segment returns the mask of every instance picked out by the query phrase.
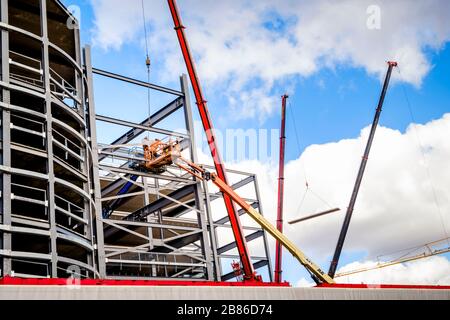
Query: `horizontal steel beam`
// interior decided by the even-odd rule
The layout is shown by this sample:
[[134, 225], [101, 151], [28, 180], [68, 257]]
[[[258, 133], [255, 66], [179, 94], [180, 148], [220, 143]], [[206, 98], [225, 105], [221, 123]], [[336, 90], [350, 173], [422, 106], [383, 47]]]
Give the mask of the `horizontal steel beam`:
[[[236, 242], [233, 242], [217, 249], [217, 252], [219, 255], [229, 251], [235, 248], [236, 248]], [[245, 237], [246, 241], [249, 242], [263, 236], [264, 235], [264, 231], [261, 229]]]
[[339, 207], [334, 209], [327, 210], [319, 213], [314, 214], [301, 218], [291, 221], [287, 222], [290, 224], [294, 224], [305, 221], [309, 220], [326, 215], [336, 212], [340, 211]]
[[[160, 198], [149, 205], [138, 210], [127, 217], [126, 220], [136, 221], [146, 217], [150, 214], [158, 211], [174, 203], [169, 198]], [[189, 185], [172, 192], [167, 196], [173, 199], [179, 200], [185, 197], [194, 193], [195, 189], [195, 185]]]
[[[229, 217], [227, 216], [224, 217], [214, 222], [214, 224], [221, 225], [222, 223], [222, 225], [228, 222], [229, 222]], [[259, 207], [259, 203], [258, 202], [254, 202], [249, 205], [255, 209], [257, 209]], [[246, 212], [245, 210], [241, 209], [238, 212], [239, 216], [241, 216], [245, 214]]]
[[100, 75], [106, 77], [136, 85], [167, 93], [182, 97], [185, 96], [183, 92], [167, 88], [146, 82], [134, 79], [102, 70], [95, 68], [92, 69], [92, 70], [94, 74]]
[[151, 127], [127, 121], [101, 115], [96, 115], [96, 120], [127, 127], [140, 129], [144, 131], [147, 131], [165, 135], [169, 136], [173, 136], [182, 138], [186, 138], [190, 137], [186, 134], [167, 130]]
[[[161, 109], [155, 113], [149, 118], [140, 123], [141, 126], [148, 127], [151, 123], [151, 125], [155, 125], [162, 121], [174, 112], [183, 106], [183, 98], [177, 98]], [[117, 139], [111, 145], [122, 145], [128, 143], [146, 131], [143, 129], [137, 128], [133, 128]], [[107, 157], [106, 155], [99, 155], [99, 161], [100, 161]], [[104, 149], [110, 152], [115, 151], [112, 147], [111, 149]]]
[[[234, 190], [236, 190], [240, 188], [249, 184], [250, 183], [254, 182], [254, 176], [250, 176], [232, 185], [231, 188]], [[210, 196], [212, 201], [222, 196], [222, 192], [218, 192]]]
[[[115, 167], [101, 164], [100, 166], [100, 170], [102, 170], [115, 173], [121, 173], [125, 174], [138, 175], [144, 177], [159, 179], [159, 180], [174, 181], [187, 184], [194, 184], [196, 183], [192, 180], [173, 176], [163, 175], [154, 174], [146, 172], [142, 172], [130, 169]], [[161, 188], [164, 189], [163, 185]], [[0, 169], [1, 171], [1, 167], [0, 165]]]
[[[256, 270], [268, 265], [268, 261], [266, 260], [262, 260], [252, 264], [255, 270]], [[236, 278], [236, 276], [234, 272], [231, 272], [227, 274], [221, 276], [221, 280], [223, 281], [227, 281]]]
[[169, 266], [188, 267], [204, 267], [206, 263], [190, 263], [172, 262], [168, 261], [166, 262], [148, 261], [140, 260], [136, 260], [108, 259], [107, 262], [108, 265], [114, 264], [118, 264], [123, 265], [121, 264], [142, 265], [148, 265], [165, 266]]

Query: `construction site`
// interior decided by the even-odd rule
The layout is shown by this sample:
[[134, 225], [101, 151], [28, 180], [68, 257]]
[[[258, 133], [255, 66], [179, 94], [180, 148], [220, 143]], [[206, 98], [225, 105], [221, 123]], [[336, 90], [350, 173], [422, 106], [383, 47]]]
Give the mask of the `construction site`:
[[[202, 299], [450, 299], [450, 287], [385, 285], [336, 284], [336, 271], [367, 160], [395, 62], [389, 62], [372, 130], [329, 271], [313, 262], [306, 255], [308, 248], [299, 248], [283, 234], [283, 196], [285, 135], [284, 124], [287, 95], [282, 97], [283, 118], [280, 139], [280, 165], [277, 225], [265, 219], [257, 176], [253, 173], [225, 169], [217, 146], [211, 119], [192, 55], [175, 0], [167, 0], [188, 74], [179, 76], [179, 88], [168, 88], [97, 68], [93, 65], [90, 46], [82, 47], [79, 27], [68, 28], [68, 20], [77, 27], [78, 21], [59, 0], [0, 0], [1, 84], [1, 158], [0, 255], [0, 299], [35, 299], [43, 296], [49, 299], [189, 299], [193, 296]], [[154, 113], [137, 123], [96, 113], [95, 85], [94, 76], [164, 94], [169, 104], [153, 107]], [[298, 268], [306, 268], [317, 286], [312, 288], [295, 288], [281, 278], [283, 249], [298, 261]], [[194, 129], [194, 114], [198, 111], [215, 166], [199, 164]], [[97, 132], [100, 124], [125, 128], [126, 134], [111, 137], [110, 141], [98, 141]], [[165, 126], [175, 116], [182, 119], [185, 128], [176, 132]], [[251, 189], [254, 195], [244, 198], [239, 196], [241, 188]], [[269, 251], [269, 238], [277, 240], [275, 255]], [[240, 222], [243, 216], [249, 216], [259, 227]], [[391, 264], [423, 258], [421, 254], [407, 257]], [[338, 211], [334, 209], [307, 217], [311, 219]], [[450, 249], [431, 250], [427, 256], [449, 252]], [[65, 285], [79, 284], [79, 290], [66, 290]], [[249, 249], [256, 246], [265, 250], [256, 254]], [[218, 212], [213, 211], [217, 202], [224, 208]], [[146, 65], [150, 73], [151, 61], [147, 55]]]

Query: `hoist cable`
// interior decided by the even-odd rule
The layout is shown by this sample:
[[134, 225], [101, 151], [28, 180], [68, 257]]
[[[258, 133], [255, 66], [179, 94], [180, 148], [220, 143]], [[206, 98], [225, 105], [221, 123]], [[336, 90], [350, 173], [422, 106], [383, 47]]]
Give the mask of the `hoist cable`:
[[[151, 77], [150, 70], [151, 64], [149, 52], [148, 36], [146, 19], [145, 8], [144, 0], [141, 0], [142, 9], [142, 13], [144, 32], [145, 41], [146, 57], [145, 64], [146, 62], [147, 72], [147, 81], [148, 85], [147, 89], [147, 93], [148, 115], [148, 126], [150, 127], [152, 126], [151, 119], [151, 88], [150, 90]], [[149, 138], [150, 132], [148, 131], [147, 130], [147, 136], [149, 140]]]
[[[318, 194], [318, 193], [313, 191], [309, 184], [308, 179], [306, 168], [305, 160], [304, 158], [300, 160], [302, 167], [305, 179], [306, 189], [299, 206], [296, 212], [300, 211], [303, 205], [308, 192], [310, 192], [318, 199], [330, 208], [332, 208], [332, 206], [319, 195]], [[291, 102], [289, 101], [288, 100], [289, 106], [289, 110], [294, 128], [297, 146], [299, 154], [300, 156], [301, 152], [301, 147], [298, 127], [295, 118]]]

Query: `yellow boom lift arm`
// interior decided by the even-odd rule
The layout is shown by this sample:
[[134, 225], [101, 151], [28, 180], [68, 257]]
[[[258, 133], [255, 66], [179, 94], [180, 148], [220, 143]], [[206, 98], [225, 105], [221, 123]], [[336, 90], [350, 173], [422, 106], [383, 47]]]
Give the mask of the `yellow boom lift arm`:
[[[200, 166], [185, 159], [181, 156], [180, 149], [176, 141], [170, 142], [166, 145], [160, 142], [153, 144], [148, 147], [144, 146], [145, 154], [145, 162], [144, 167], [148, 170], [156, 170], [155, 166], [162, 162], [167, 166], [168, 160], [180, 168], [191, 174], [200, 180], [212, 181], [223, 193], [228, 195], [232, 200], [248, 213], [250, 217], [266, 231], [282, 244], [314, 277], [317, 282], [332, 284], [336, 282], [316, 264], [312, 261], [291, 241], [265, 218], [236, 193], [235, 191], [214, 173], [209, 172]], [[164, 152], [154, 152], [152, 149], [157, 146], [158, 151]], [[164, 161], [159, 162], [157, 158], [164, 159]]]

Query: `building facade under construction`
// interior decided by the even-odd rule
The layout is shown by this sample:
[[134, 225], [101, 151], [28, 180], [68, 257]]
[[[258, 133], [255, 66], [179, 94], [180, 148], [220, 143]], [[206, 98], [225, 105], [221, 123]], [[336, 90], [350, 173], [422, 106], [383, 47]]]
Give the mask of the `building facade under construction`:
[[[208, 182], [200, 181], [172, 164], [159, 171], [144, 171], [134, 164], [144, 159], [142, 149], [135, 146], [145, 137], [161, 141], [178, 140], [185, 156], [197, 163], [193, 119], [187, 77], [181, 76], [179, 89], [167, 88], [92, 67], [90, 47], [81, 48], [78, 22], [58, 0], [0, 0], [1, 64], [1, 142], [0, 159], [1, 195], [0, 218], [0, 277], [43, 278], [65, 278], [72, 275], [90, 279], [178, 279], [224, 281], [240, 278], [239, 268], [233, 271], [232, 262], [239, 261], [228, 215], [218, 204], [223, 195]], [[94, 77], [100, 77], [157, 92], [167, 96], [168, 103], [161, 106], [151, 105], [154, 112], [138, 123], [96, 113], [95, 84]], [[242, 226], [247, 242], [260, 250], [250, 257], [255, 269], [268, 281], [273, 280], [266, 234], [258, 225]], [[262, 212], [256, 176], [245, 172], [229, 171], [234, 191], [245, 187], [252, 195], [245, 199], [254, 208]], [[101, 123], [121, 129], [123, 134], [106, 141], [99, 141], [96, 130]], [[181, 118], [185, 128], [175, 131], [165, 126], [174, 115]], [[131, 113], [135, 104], [131, 99], [127, 105]]]

